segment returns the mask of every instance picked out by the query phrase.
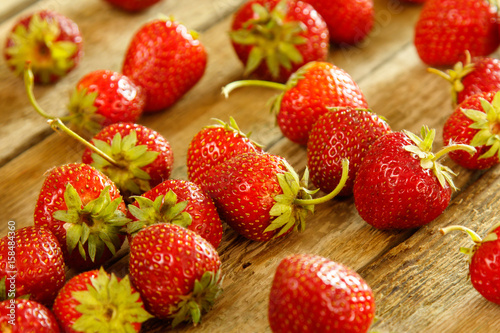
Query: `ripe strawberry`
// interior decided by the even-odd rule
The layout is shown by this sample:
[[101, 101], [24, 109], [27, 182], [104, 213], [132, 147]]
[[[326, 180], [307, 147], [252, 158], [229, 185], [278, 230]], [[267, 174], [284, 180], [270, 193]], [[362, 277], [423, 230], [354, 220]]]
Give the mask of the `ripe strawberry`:
[[497, 10], [488, 0], [428, 0], [424, 4], [415, 28], [414, 44], [419, 56], [424, 63], [433, 66], [443, 66], [452, 65], [463, 59], [466, 49], [473, 57], [489, 55], [495, 51], [500, 43], [497, 21]]
[[470, 53], [466, 51], [466, 59], [463, 63], [460, 61], [455, 64], [453, 69], [445, 72], [429, 67], [428, 71], [438, 75], [450, 82], [451, 86], [452, 101], [454, 105], [462, 103], [466, 99], [471, 96], [478, 93], [492, 91], [500, 91], [500, 60], [495, 58], [487, 57], [482, 57], [476, 58], [473, 63], [470, 57]]
[[0, 331], [8, 333], [23, 333], [27, 332], [46, 333], [57, 333], [61, 332], [54, 314], [45, 306], [33, 300], [21, 299], [11, 299], [0, 302]]
[[104, 0], [107, 2], [118, 8], [131, 12], [136, 12], [141, 11], [152, 6], [157, 3], [161, 1], [162, 0]]
[[107, 126], [94, 136], [91, 143], [114, 161], [107, 160], [87, 146], [82, 157], [82, 163], [90, 164], [111, 178], [120, 190], [127, 198], [129, 194], [142, 194], [169, 178], [173, 163], [173, 153], [167, 140], [157, 132], [142, 125], [129, 123], [118, 123]]
[[253, 74], [261, 79], [280, 82], [285, 82], [291, 74], [304, 64], [311, 61], [323, 61], [327, 58], [329, 46], [329, 34], [327, 26], [324, 20], [311, 5], [303, 1], [287, 0], [249, 0], [234, 14], [230, 34], [232, 45], [238, 57], [245, 66], [245, 75]]
[[306, 146], [310, 130], [321, 115], [328, 111], [328, 107], [339, 107], [368, 108], [364, 95], [358, 86], [346, 71], [332, 64], [325, 62], [310, 62], [298, 69], [289, 79], [286, 84], [252, 80], [234, 81], [223, 88], [223, 93], [227, 96], [233, 89], [244, 86], [261, 86], [278, 89], [283, 91], [275, 100], [271, 110], [277, 114], [277, 122], [284, 136], [296, 143]]
[[34, 215], [35, 226], [45, 227], [52, 231], [61, 245], [66, 265], [81, 270], [97, 267], [113, 256], [123, 243], [124, 237], [120, 234], [120, 230], [129, 220], [125, 215], [126, 209], [118, 190], [109, 178], [88, 164], [80, 164], [74, 163], [61, 166], [49, 170], [37, 200]]
[[133, 236], [142, 229], [152, 224], [161, 223], [171, 223], [179, 225], [195, 232], [211, 243], [214, 248], [218, 247], [221, 241], [223, 230], [222, 223], [212, 199], [205, 194], [197, 184], [182, 180], [167, 180], [140, 196], [134, 197], [134, 203], [128, 206], [129, 210], [135, 222], [132, 222], [127, 225], [127, 232]]
[[41, 10], [19, 19], [14, 25], [6, 40], [4, 54], [8, 65], [18, 76], [22, 75], [26, 62], [30, 62], [33, 69], [36, 83], [41, 83], [45, 84], [55, 82], [72, 70], [79, 62], [83, 55], [82, 40], [82, 36], [76, 23], [61, 14], [47, 10]]
[[143, 113], [145, 102], [145, 96], [143, 90], [132, 82], [130, 78], [122, 74], [108, 70], [97, 70], [89, 73], [81, 78], [72, 94], [68, 107], [70, 115], [67, 117], [76, 128], [80, 129], [80, 132], [85, 132], [95, 134], [104, 127], [114, 123], [123, 122], [136, 122]]
[[355, 205], [361, 217], [373, 227], [381, 229], [402, 229], [419, 227], [430, 222], [440, 215], [448, 205], [451, 197], [451, 189], [456, 189], [451, 179], [453, 171], [449, 168], [440, 164], [437, 160], [448, 152], [455, 149], [463, 149], [472, 153], [475, 149], [469, 146], [457, 144], [448, 146], [436, 154], [432, 154], [432, 146], [435, 135], [435, 129], [430, 130], [424, 126], [421, 132], [422, 138], [408, 131], [389, 133], [376, 140], [360, 165], [353, 187]]
[[352, 194], [352, 190], [357, 171], [366, 153], [377, 138], [392, 131], [385, 121], [369, 110], [355, 109], [348, 107], [330, 111], [321, 116], [312, 128], [307, 146], [307, 163], [310, 173], [311, 182], [325, 192], [332, 192], [339, 182], [342, 172], [342, 159], [348, 159], [350, 163], [349, 177], [339, 196], [348, 196]]
[[458, 105], [455, 110], [446, 121], [443, 128], [443, 141], [470, 145], [476, 148], [477, 152], [472, 155], [462, 151], [454, 151], [449, 153], [450, 158], [462, 167], [470, 169], [486, 169], [500, 162], [500, 93], [491, 91], [477, 94], [468, 98]]
[[330, 36], [330, 41], [339, 45], [350, 45], [358, 43], [364, 39], [373, 28], [375, 13], [373, 0], [307, 0], [308, 3], [312, 5], [323, 18], [327, 24]]
[[489, 301], [500, 305], [500, 267], [499, 263], [500, 253], [500, 224], [494, 225], [483, 239], [473, 231], [465, 227], [455, 225], [446, 227], [439, 230], [444, 234], [456, 230], [462, 231], [467, 233], [475, 243], [472, 249], [460, 247], [460, 251], [469, 256], [468, 262], [469, 264], [469, 274], [473, 287], [484, 297]]
[[348, 170], [348, 162], [344, 161], [342, 178], [337, 188], [325, 197], [312, 199], [311, 194], [315, 192], [307, 190], [308, 175], [306, 171], [302, 180], [284, 158], [266, 153], [246, 153], [235, 156], [212, 168], [207, 176], [206, 191], [213, 200], [222, 219], [238, 233], [249, 239], [259, 241], [266, 241], [272, 238], [282, 236], [294, 230], [302, 231], [305, 227], [306, 214], [314, 212], [314, 205], [324, 202], [332, 198], [341, 190], [347, 178]]
[[262, 146], [251, 140], [240, 130], [234, 119], [230, 116], [230, 122], [227, 123], [217, 120], [219, 124], [205, 127], [196, 134], [191, 141], [187, 153], [187, 169], [188, 179], [200, 185], [204, 183], [207, 174], [212, 167], [230, 158], [235, 155], [247, 152], [262, 152]]
[[129, 266], [131, 281], [140, 293], [147, 310], [158, 318], [163, 319], [173, 319], [173, 326], [185, 321], [191, 321], [195, 324], [199, 323], [203, 312], [208, 311], [221, 291], [220, 262], [218, 253], [210, 243], [194, 232], [185, 228], [172, 224], [159, 223], [145, 228], [134, 237], [130, 246], [130, 259]]
[[54, 303], [53, 311], [64, 332], [70, 333], [85, 332], [139, 332], [143, 322], [152, 317], [144, 308], [140, 295], [131, 284], [128, 275], [121, 280], [113, 274], [109, 274], [102, 269], [81, 273], [69, 280], [59, 293]]
[[374, 318], [375, 310], [375, 300], [370, 286], [354, 271], [344, 265], [319, 256], [306, 254], [293, 254], [283, 259], [277, 267], [273, 280], [269, 297], [268, 316], [271, 329], [274, 333], [325, 332], [335, 332], [356, 333], [367, 332]]
[[48, 306], [51, 305], [58, 291], [65, 284], [65, 266], [63, 258], [63, 253], [56, 237], [47, 228], [30, 226], [10, 232], [0, 240], [0, 283], [8, 292], [8, 296], [17, 297], [25, 295], [30, 299]]
[[146, 96], [145, 112], [154, 112], [162, 110], [174, 104], [198, 82], [204, 74], [207, 62], [207, 53], [196, 32], [189, 30], [183, 25], [168, 18], [152, 20], [142, 26], [134, 35], [126, 52], [122, 69], [123, 74], [131, 78], [135, 83], [144, 88]]

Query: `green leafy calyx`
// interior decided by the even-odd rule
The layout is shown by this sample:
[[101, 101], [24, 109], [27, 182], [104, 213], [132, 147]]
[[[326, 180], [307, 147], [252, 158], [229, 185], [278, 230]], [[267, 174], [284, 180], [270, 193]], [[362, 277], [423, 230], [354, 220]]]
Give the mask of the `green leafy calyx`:
[[98, 109], [94, 104], [98, 95], [98, 91], [89, 92], [87, 88], [79, 89], [75, 88], [72, 94], [68, 105], [68, 109], [71, 116], [69, 118], [72, 124], [81, 131], [85, 131], [92, 134], [95, 134], [101, 130], [102, 126], [101, 125], [105, 118], [104, 116], [96, 112]]

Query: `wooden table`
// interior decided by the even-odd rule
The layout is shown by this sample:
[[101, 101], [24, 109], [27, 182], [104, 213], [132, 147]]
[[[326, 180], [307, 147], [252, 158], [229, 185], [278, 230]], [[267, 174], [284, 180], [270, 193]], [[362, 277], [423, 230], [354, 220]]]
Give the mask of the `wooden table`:
[[[438, 228], [451, 224], [465, 225], [483, 235], [498, 219], [498, 202], [500, 198], [500, 168], [495, 167], [485, 172], [469, 172], [448, 160], [444, 163], [460, 174], [455, 181], [460, 188], [445, 213], [428, 225], [417, 230], [391, 232], [376, 230], [364, 222], [357, 213], [352, 198], [332, 201], [317, 207], [316, 213], [309, 219], [306, 231], [265, 243], [247, 241], [227, 228], [219, 249], [225, 276], [223, 293], [199, 327], [186, 326], [174, 330], [180, 332], [270, 332], [267, 320], [267, 305], [269, 289], [276, 266], [283, 257], [293, 253], [313, 253], [346, 264], [361, 274], [371, 286], [376, 298], [377, 320], [372, 329], [382, 332], [498, 332], [500, 325], [500, 307], [483, 299], [470, 284], [465, 257], [458, 252], [459, 247], [473, 244], [460, 232], [441, 237]], [[264, 144], [267, 151], [284, 156], [299, 172], [305, 168], [306, 150], [283, 137], [267, 107], [267, 101], [276, 92], [259, 88], [238, 89], [226, 100], [221, 94], [221, 86], [242, 77], [243, 68], [233, 51], [227, 35], [232, 14], [245, 0], [165, 0], [144, 12], [133, 14], [118, 11], [101, 0], [72, 1], [68, 0], [8, 0], [0, 3], [0, 33], [2, 45], [17, 16], [40, 9], [53, 9], [70, 17], [78, 24], [84, 37], [85, 56], [78, 68], [53, 86], [36, 86], [35, 94], [42, 107], [54, 114], [63, 115], [72, 89], [81, 76], [95, 69], [120, 70], [125, 50], [134, 32], [144, 23], [162, 13], [174, 16], [190, 28], [197, 30], [209, 53], [208, 68], [202, 80], [177, 104], [164, 112], [141, 117], [140, 122], [160, 132], [170, 141], [175, 157], [173, 178], [186, 179], [186, 150], [191, 139], [203, 126], [213, 124], [212, 117], [227, 120], [232, 114], [244, 132], [252, 132], [253, 139]], [[353, 48], [331, 50], [329, 60], [349, 72], [363, 90], [372, 109], [387, 118], [394, 130], [407, 129], [416, 133], [424, 123], [437, 131], [436, 149], [442, 146], [442, 125], [452, 110], [447, 83], [426, 71], [413, 46], [413, 31], [421, 6], [404, 5], [394, 0], [376, 0], [376, 23], [371, 35], [361, 44]], [[0, 65], [0, 236], [7, 234], [7, 221], [15, 221], [18, 228], [32, 224], [34, 204], [44, 178], [44, 172], [54, 166], [80, 161], [83, 147], [52, 131], [28, 103], [22, 81], [9, 71], [2, 56]], [[123, 274], [127, 272], [128, 255], [125, 247], [116, 259], [107, 266], [108, 270]], [[158, 320], [144, 324], [143, 332], [165, 332], [168, 326]]]

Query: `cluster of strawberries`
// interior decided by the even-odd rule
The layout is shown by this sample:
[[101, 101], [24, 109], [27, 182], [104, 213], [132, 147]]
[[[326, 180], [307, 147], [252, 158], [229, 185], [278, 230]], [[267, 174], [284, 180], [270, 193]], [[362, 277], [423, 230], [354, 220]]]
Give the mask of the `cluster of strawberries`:
[[[266, 241], [305, 229], [305, 221], [315, 206], [338, 196], [353, 196], [358, 213], [369, 224], [380, 229], [403, 229], [424, 226], [442, 213], [451, 200], [453, 170], [438, 162], [445, 153], [464, 168], [485, 169], [499, 163], [500, 97], [496, 92], [500, 89], [500, 67], [494, 58], [468, 59], [442, 75], [454, 83], [457, 108], [445, 125], [444, 138], [448, 145], [436, 154], [431, 150], [436, 131], [423, 126], [420, 137], [407, 131], [393, 132], [385, 119], [371, 111], [360, 88], [344, 70], [325, 61], [330, 41], [342, 45], [360, 42], [373, 26], [373, 3], [366, 1], [322, 1], [250, 0], [235, 13], [230, 34], [232, 44], [247, 73], [261, 80], [234, 81], [222, 89], [226, 95], [235, 88], [259, 85], [281, 90], [271, 104], [281, 131], [291, 141], [307, 147], [307, 169], [302, 178], [284, 158], [269, 153], [241, 132], [234, 119], [205, 127], [192, 138], [187, 155], [188, 180], [169, 179], [174, 158], [168, 141], [154, 130], [135, 123], [144, 112], [159, 112], [174, 104], [199, 81], [205, 71], [207, 55], [195, 32], [167, 17], [146, 23], [133, 37], [124, 58], [122, 73], [99, 71], [90, 73], [80, 80], [71, 99], [68, 116], [59, 118], [47, 114], [35, 101], [33, 84], [54, 82], [76, 66], [81, 55], [82, 39], [75, 24], [58, 13], [43, 11], [19, 21], [6, 43], [7, 63], [19, 74], [24, 73], [27, 94], [35, 109], [53, 125], [86, 145], [81, 163], [73, 163], [49, 169], [34, 210], [34, 225], [16, 231], [0, 240], [0, 269], [3, 283], [9, 291], [10, 251], [15, 238], [16, 277], [14, 299], [5, 301], [0, 313], [7, 323], [12, 304], [16, 308], [18, 324], [28, 330], [37, 326], [39, 332], [114, 332], [112, 327], [124, 327], [124, 331], [139, 331], [141, 324], [152, 316], [171, 321], [173, 326], [183, 322], [198, 323], [220, 293], [222, 282], [221, 263], [217, 250], [222, 239], [223, 221], [241, 235], [254, 241]], [[313, 255], [291, 255], [278, 266], [269, 297], [269, 321], [273, 332], [292, 332], [305, 330], [303, 325], [353, 332], [367, 332], [376, 313], [372, 290], [357, 273], [339, 263]], [[486, 272], [484, 255], [498, 247], [498, 225], [483, 239], [468, 229], [477, 245], [470, 253], [478, 273]], [[127, 238], [130, 246], [128, 274], [118, 277], [99, 268], [119, 252]], [[499, 304], [498, 280], [484, 280], [470, 274], [474, 285], [488, 299]], [[32, 321], [21, 311], [36, 307], [44, 320]], [[346, 283], [330, 284], [317, 278], [320, 271]], [[34, 48], [43, 53], [43, 62], [24, 57]], [[65, 266], [83, 272], [66, 282]], [[42, 41], [52, 41], [43, 48], [37, 38], [46, 30], [51, 33]], [[328, 193], [322, 198], [312, 198], [318, 190]], [[301, 314], [287, 304], [299, 302]], [[323, 307], [322, 299], [330, 297], [331, 307]], [[309, 190], [309, 177], [317, 190]], [[82, 137], [91, 134], [90, 142]], [[463, 228], [451, 227], [446, 232]]]

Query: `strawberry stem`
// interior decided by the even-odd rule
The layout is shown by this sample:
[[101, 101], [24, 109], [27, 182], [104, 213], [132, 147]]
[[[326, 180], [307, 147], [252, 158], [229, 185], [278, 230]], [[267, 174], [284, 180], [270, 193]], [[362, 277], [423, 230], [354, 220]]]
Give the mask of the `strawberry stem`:
[[466, 227], [458, 225], [452, 225], [438, 230], [444, 235], [452, 231], [461, 231], [467, 233], [470, 237], [475, 243], [481, 243], [482, 241], [481, 237], [476, 233], [472, 230]]
[[274, 89], [285, 91], [288, 87], [284, 84], [275, 82], [259, 80], [241, 80], [239, 81], [235, 81], [228, 84], [222, 88], [222, 92], [227, 99], [228, 97], [230, 92], [237, 88], [249, 86], [255, 86]]
[[436, 153], [433, 159], [435, 161], [452, 151], [459, 150], [464, 150], [472, 154], [476, 153], [478, 151], [473, 146], [462, 144], [453, 144], [446, 146], [442, 149]]
[[349, 159], [342, 159], [342, 174], [339, 183], [334, 190], [325, 196], [319, 198], [311, 199], [295, 199], [293, 203], [299, 205], [315, 205], [323, 203], [328, 201], [334, 198], [343, 188], [348, 178], [349, 166]]

